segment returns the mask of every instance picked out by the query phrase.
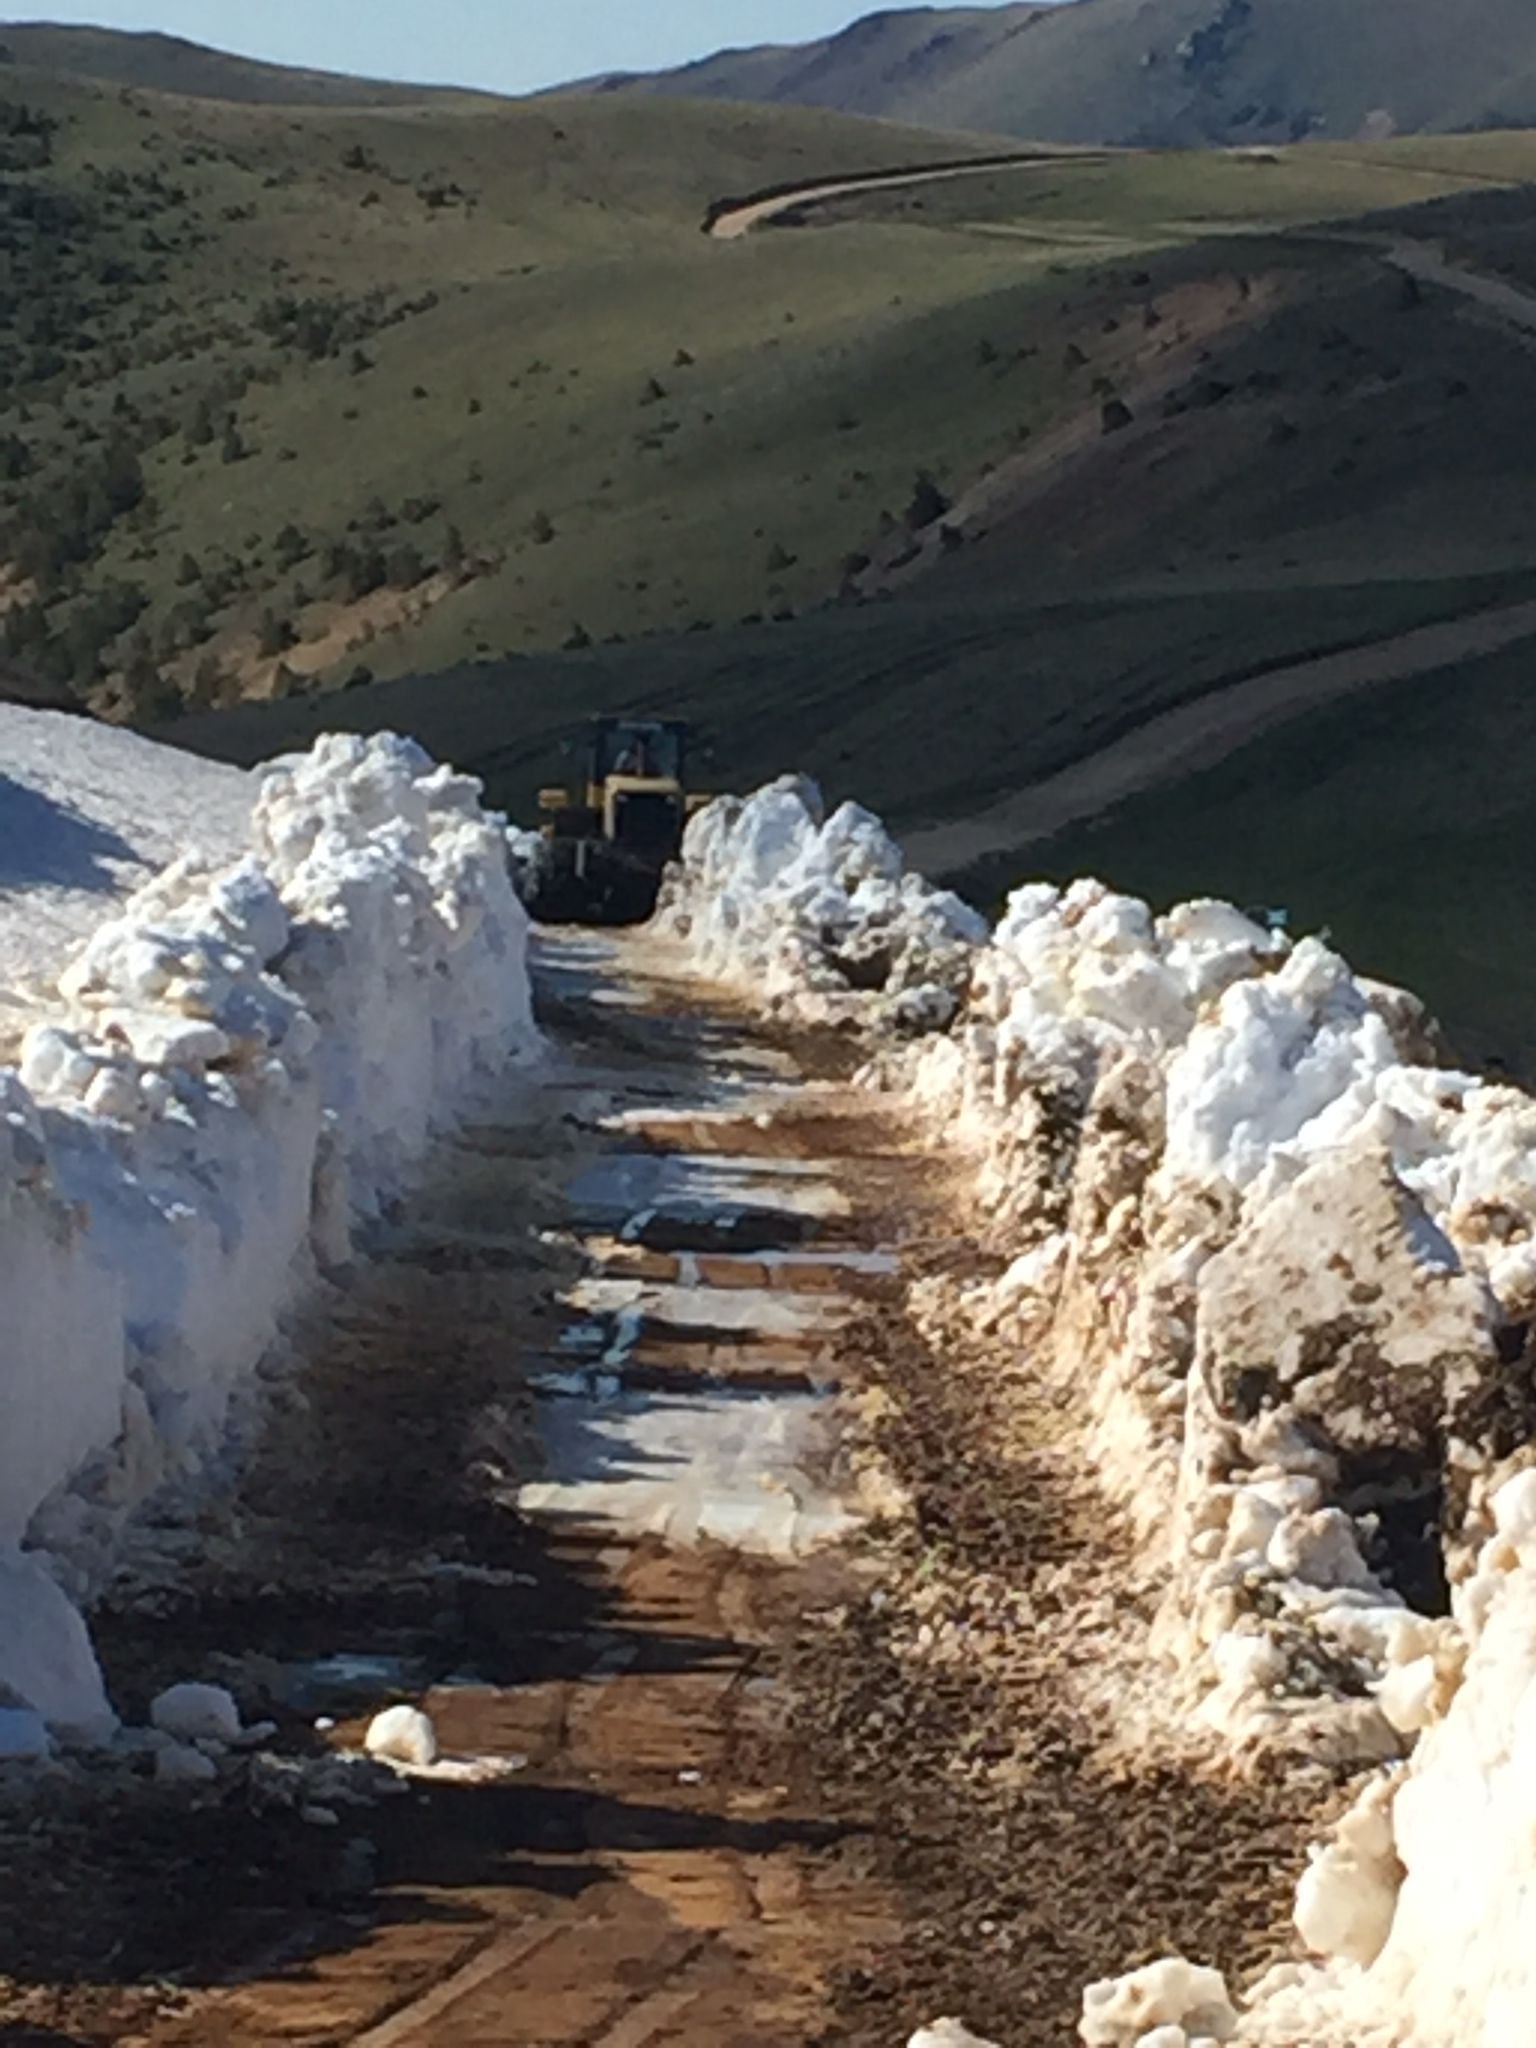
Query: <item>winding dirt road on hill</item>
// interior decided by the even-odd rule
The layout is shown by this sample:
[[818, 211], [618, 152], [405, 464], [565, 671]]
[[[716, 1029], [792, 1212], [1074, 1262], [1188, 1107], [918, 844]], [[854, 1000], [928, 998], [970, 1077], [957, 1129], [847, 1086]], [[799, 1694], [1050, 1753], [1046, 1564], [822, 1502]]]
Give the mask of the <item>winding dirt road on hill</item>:
[[782, 192], [744, 201], [716, 214], [708, 223], [708, 234], [718, 241], [735, 241], [764, 226], [807, 207], [876, 192], [993, 174], [1003, 170], [1056, 168], [1065, 163], [1076, 165], [1101, 163], [1128, 152], [1082, 151], [1034, 151], [939, 166], [910, 168], [821, 181], [811, 181]]
[[[957, 2009], [1010, 2048], [1072, 2039], [1083, 1985], [1139, 1954], [1184, 1948], [1248, 1974], [1286, 1954], [1289, 1897], [1315, 1817], [1316, 1786], [1126, 1737], [1150, 1619], [1132, 1545], [1095, 1488], [1072, 1403], [969, 1333], [941, 1358], [914, 1322], [905, 1279], [987, 1270], [958, 1216], [955, 1181], [881, 1099], [846, 1084], [846, 1042], [770, 1033], [639, 934], [611, 941], [565, 932], [542, 938], [536, 980], [552, 1058], [445, 1143], [426, 1184], [315, 1319], [298, 1378], [234, 1498], [213, 1502], [195, 1527], [149, 1534], [95, 1626], [115, 1700], [137, 1720], [161, 1684], [193, 1676], [225, 1684], [276, 1727], [262, 1751], [204, 1790], [156, 1788], [147, 1773], [51, 1784], [41, 1810], [0, 1804], [0, 1861], [25, 1909], [0, 1915], [0, 2041], [35, 2048], [897, 2048], [920, 2024]], [[308, 1777], [356, 1746], [375, 1708], [401, 1698], [428, 1708], [450, 1767], [353, 1800]]]
[[989, 857], [1021, 851], [1150, 788], [1176, 783], [1218, 763], [1263, 734], [1351, 694], [1412, 680], [1459, 662], [1475, 660], [1536, 637], [1536, 602], [1526, 602], [1412, 630], [1370, 645], [1275, 669], [1212, 691], [1193, 702], [1152, 718], [1099, 752], [967, 818], [913, 830], [903, 841], [910, 863], [931, 876], [953, 875]]
[[[965, 819], [916, 828], [904, 840], [908, 858], [921, 872], [950, 876], [990, 857], [1019, 852], [1150, 788], [1178, 782], [1216, 764], [1256, 738], [1345, 696], [1412, 680], [1455, 664], [1480, 659], [1536, 637], [1536, 603], [1524, 602], [1422, 627], [1365, 646], [1273, 669], [1212, 690], [1189, 704], [1158, 715], [1094, 754]], [[1526, 335], [1536, 334], [1536, 295], [1453, 262], [1432, 242], [1327, 236], [1372, 250], [1385, 263], [1417, 281], [1455, 293]]]
[[1445, 289], [1480, 306], [1495, 315], [1502, 323], [1524, 333], [1536, 333], [1536, 294], [1448, 259], [1442, 247], [1432, 242], [1402, 237], [1380, 248], [1385, 261], [1420, 282]]

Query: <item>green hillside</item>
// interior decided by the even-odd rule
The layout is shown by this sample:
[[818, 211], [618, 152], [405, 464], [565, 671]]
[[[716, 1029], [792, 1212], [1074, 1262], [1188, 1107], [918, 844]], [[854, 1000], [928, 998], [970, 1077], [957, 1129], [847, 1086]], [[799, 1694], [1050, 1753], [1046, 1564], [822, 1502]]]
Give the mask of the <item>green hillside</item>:
[[[774, 603], [770, 519], [818, 518], [782, 591], [823, 588], [878, 506], [850, 510], [854, 492], [911, 491], [908, 450], [885, 456], [877, 479], [823, 492], [807, 461], [849, 406], [853, 343], [957, 318], [966, 300], [1012, 281], [1006, 252], [965, 249], [937, 273], [908, 238], [880, 238], [850, 267], [824, 245], [721, 251], [699, 232], [706, 206], [723, 191], [936, 150], [933, 138], [814, 114], [584, 104], [349, 113], [166, 99], [15, 69], [4, 81], [0, 223], [9, 277], [0, 301], [0, 587], [12, 653], [109, 709], [291, 686], [291, 676], [349, 674], [379, 640], [378, 666], [670, 626]], [[844, 428], [849, 476], [865, 452]], [[703, 470], [712, 483], [695, 501], [687, 486]]]
[[[859, 218], [825, 233], [763, 233], [723, 246], [699, 231], [720, 196], [890, 164], [961, 159], [998, 148], [816, 112], [595, 99], [338, 111], [156, 96], [14, 66], [4, 80], [0, 220], [10, 280], [0, 295], [0, 597], [8, 655], [110, 715], [137, 717], [449, 666], [458, 661], [724, 625], [820, 603], [920, 506], [919, 475], [935, 479], [939, 503], [1073, 420], [1097, 421], [1102, 387], [1196, 363], [1201, 346], [1256, 319], [1211, 228], [1323, 218], [1478, 185], [1482, 170], [1321, 156], [1258, 171], [1237, 161], [1044, 164], [935, 217]], [[1291, 248], [1271, 263], [1274, 301], [1312, 293], [1319, 252]], [[1173, 317], [1150, 337], [1162, 292]]]
[[403, 106], [464, 98], [464, 93], [370, 80], [280, 66], [231, 55], [174, 36], [32, 22], [0, 22], [0, 64], [63, 73], [117, 87], [254, 104], [347, 108]]
[[[1447, 1025], [1454, 1052], [1469, 1062], [1499, 1061], [1528, 1082], [1536, 1075], [1536, 970], [1527, 947], [1512, 942], [1526, 919], [1529, 844], [1535, 819], [1536, 695], [1530, 686], [1536, 650], [1527, 645], [1337, 707], [1248, 747], [1205, 773], [1171, 781], [1030, 850], [1030, 872], [1059, 878], [1090, 872], [1164, 902], [1211, 894], [1288, 909], [1298, 930], [1325, 928], [1353, 961], [1426, 994]], [[974, 878], [984, 886], [1018, 872], [1016, 856]]]

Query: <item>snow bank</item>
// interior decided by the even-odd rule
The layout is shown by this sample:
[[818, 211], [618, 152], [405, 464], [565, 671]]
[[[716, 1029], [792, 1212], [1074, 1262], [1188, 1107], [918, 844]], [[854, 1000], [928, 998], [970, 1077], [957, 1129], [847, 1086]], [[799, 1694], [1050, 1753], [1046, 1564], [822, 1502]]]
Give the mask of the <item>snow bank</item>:
[[1428, 1670], [1446, 1652], [1448, 1584], [1470, 1567], [1487, 1490], [1536, 1425], [1536, 1398], [1510, 1369], [1536, 1308], [1536, 1102], [1436, 1065], [1435, 1033], [1413, 998], [1366, 981], [1315, 938], [1293, 944], [1224, 903], [1191, 902], [1163, 916], [1094, 882], [1020, 888], [990, 938], [973, 912], [909, 874], [879, 820], [851, 805], [824, 819], [815, 787], [791, 778], [710, 807], [693, 822], [660, 915], [704, 971], [802, 1017], [855, 1021], [917, 1043], [886, 1047], [867, 1078], [906, 1091], [937, 1132], [974, 1150], [976, 1198], [1008, 1269], [971, 1307], [986, 1327], [1028, 1346], [1078, 1399], [1104, 1481], [1126, 1504], [1167, 1587], [1153, 1648], [1180, 1675], [1186, 1703], [1234, 1741], [1274, 1737], [1356, 1760], [1400, 1754], [1422, 1723], [1423, 1702], [1400, 1669]]
[[[942, 1142], [970, 1149], [975, 1205], [1007, 1269], [963, 1304], [984, 1331], [1023, 1348], [1078, 1406], [1103, 1483], [1125, 1503], [1165, 1592], [1151, 1642], [1169, 1680], [1169, 1699], [1236, 1747], [1265, 1740], [1369, 1770], [1353, 1807], [1315, 1854], [1296, 1891], [1296, 1929], [1315, 1962], [1281, 1967], [1235, 2003], [1217, 1973], [1176, 1957], [1087, 1989], [1081, 2039], [1159, 2048], [1233, 2040], [1286, 2048], [1485, 2048], [1529, 2039], [1536, 1991], [1536, 1101], [1440, 1065], [1434, 1030], [1413, 998], [1365, 980], [1318, 940], [1291, 943], [1222, 903], [1194, 902], [1158, 918], [1142, 903], [1085, 882], [1019, 889], [987, 944], [963, 930], [941, 1028], [878, 1052], [865, 1077], [904, 1096]], [[701, 818], [668, 913], [707, 969], [778, 1002], [842, 1014], [866, 871], [924, 901], [867, 813], [832, 834], [801, 785], [783, 784]], [[898, 989], [923, 984], [922, 947], [880, 944]], [[844, 845], [876, 849], [873, 869], [840, 865]]]
[[1393, 1669], [1442, 1654], [1447, 1580], [1468, 1565], [1479, 1503], [1502, 1458], [1531, 1435], [1507, 1362], [1536, 1301], [1536, 1103], [1433, 1065], [1433, 1032], [1413, 999], [1364, 981], [1316, 939], [1292, 945], [1222, 903], [1193, 903], [1156, 918], [1144, 904], [1087, 883], [1020, 889], [977, 964], [955, 1028], [878, 1062], [871, 1078], [910, 1091], [933, 1125], [974, 1148], [977, 1200], [1010, 1267], [977, 1308], [987, 1325], [1030, 1347], [1078, 1398], [1106, 1484], [1125, 1501], [1168, 1588], [1153, 1640], [1203, 1719], [1236, 1741], [1272, 1735], [1359, 1759], [1399, 1753], [1421, 1708]]
[[874, 814], [848, 802], [826, 817], [819, 789], [807, 779], [789, 776], [744, 799], [721, 797], [688, 824], [681, 863], [670, 872], [658, 911], [657, 926], [683, 940], [702, 975], [748, 990], [771, 1007], [802, 1020], [923, 1030], [947, 1023], [956, 1012], [975, 950], [988, 936], [985, 921], [958, 898], [907, 872], [899, 849]]
[[[1279, 1966], [1252, 1988], [1222, 2039], [1276, 2048], [1498, 2048], [1529, 2039], [1536, 2002], [1536, 1564], [1536, 1471], [1526, 1470], [1500, 1487], [1487, 1510], [1494, 1529], [1471, 1576], [1456, 1591], [1454, 1636], [1438, 1656], [1393, 1667], [1417, 1702], [1416, 1724], [1426, 1729], [1410, 1762], [1372, 1775], [1329, 1841], [1319, 1846], [1297, 1890], [1296, 1925], [1315, 1962]], [[1134, 1981], [1125, 1978], [1087, 1993], [1083, 2038], [1098, 2041], [1089, 2024], [1094, 2005]]]
[[975, 1147], [977, 1198], [1012, 1263], [979, 1309], [993, 1327], [1031, 1346], [1081, 1404], [1104, 1481], [1126, 1501], [1167, 1588], [1152, 1643], [1203, 1720], [1234, 1743], [1274, 1737], [1318, 1757], [1381, 1763], [1297, 1887], [1296, 1929], [1319, 1962], [1277, 1970], [1235, 2008], [1218, 1977], [1176, 1958], [1086, 1992], [1082, 2040], [1171, 2047], [1228, 2039], [1293, 2048], [1481, 2048], [1526, 2037], [1536, 1985], [1536, 1717], [1536, 1468], [1530, 1337], [1536, 1252], [1536, 1104], [1517, 1091], [1436, 1067], [1434, 1034], [1413, 999], [1367, 982], [1315, 939], [1289, 945], [1222, 904], [1183, 905], [1166, 916], [1090, 883], [1019, 892], [978, 966], [955, 1029], [879, 1062], [874, 1078], [909, 1089], [935, 1125]]
[[93, 1735], [111, 1721], [83, 1629], [56, 1582], [79, 1597], [109, 1560], [126, 1516], [170, 1480], [195, 1477], [221, 1447], [237, 1392], [275, 1340], [279, 1320], [314, 1271], [346, 1257], [353, 1227], [398, 1190], [433, 1129], [481, 1081], [532, 1046], [524, 914], [511, 892], [502, 826], [479, 810], [478, 785], [435, 767], [412, 742], [334, 737], [261, 773], [241, 859], [184, 854], [98, 929], [58, 978], [55, 1005], [27, 1031], [16, 1070], [0, 1070], [0, 1267], [10, 1336], [0, 1370], [0, 1683], [57, 1727]]

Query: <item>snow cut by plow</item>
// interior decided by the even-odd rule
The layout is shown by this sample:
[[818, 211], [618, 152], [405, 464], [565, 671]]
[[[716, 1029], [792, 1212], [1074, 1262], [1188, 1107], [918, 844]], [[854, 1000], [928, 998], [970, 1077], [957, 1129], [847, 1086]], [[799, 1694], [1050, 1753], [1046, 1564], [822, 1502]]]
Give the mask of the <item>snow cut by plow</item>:
[[1536, 1670], [1529, 1653], [1536, 1589], [1533, 1317], [1536, 1313], [1536, 1103], [1520, 1091], [1441, 1066], [1433, 1027], [1413, 998], [1365, 980], [1319, 940], [1288, 941], [1220, 902], [1185, 904], [1162, 916], [1093, 882], [1019, 889], [995, 932], [978, 934], [910, 875], [867, 813], [832, 831], [813, 792], [788, 781], [699, 815], [663, 914], [700, 970], [781, 1011], [853, 1023], [871, 1038], [868, 1083], [896, 1094], [971, 1161], [974, 1215], [1008, 1265], [1000, 1281], [970, 1284], [958, 1305], [990, 1340], [1012, 1341], [1084, 1416], [1103, 1489], [1129, 1512], [1163, 1589], [1153, 1645], [1166, 1673], [1166, 1712], [1240, 1755], [1268, 1743], [1365, 1773], [1357, 1805], [1300, 1880], [1297, 1929], [1319, 1962], [1286, 1966], [1234, 2005], [1217, 1974], [1176, 1958], [1089, 1992], [1081, 2038], [1113, 2048], [1181, 2048], [1232, 2039], [1315, 2048], [1483, 2048], [1525, 2037], [1536, 1992], [1529, 1910], [1536, 1879], [1525, 1779], [1536, 1783]]
[[[478, 786], [435, 766], [412, 742], [332, 738], [251, 778], [226, 817], [250, 811], [241, 854], [215, 831], [211, 853], [185, 852], [102, 922], [37, 1004], [15, 1068], [0, 1072], [0, 1168], [6, 1211], [0, 1254], [8, 1323], [0, 1446], [0, 1685], [57, 1734], [95, 1740], [115, 1724], [74, 1599], [98, 1583], [133, 1512], [168, 1489], [208, 1483], [264, 1359], [280, 1370], [280, 1321], [324, 1271], [347, 1260], [355, 1227], [399, 1191], [435, 1129], [488, 1076], [532, 1049], [524, 916], [511, 891], [500, 825], [479, 810]], [[160, 782], [203, 790], [203, 769], [161, 749]], [[63, 756], [76, 721], [58, 719]]]

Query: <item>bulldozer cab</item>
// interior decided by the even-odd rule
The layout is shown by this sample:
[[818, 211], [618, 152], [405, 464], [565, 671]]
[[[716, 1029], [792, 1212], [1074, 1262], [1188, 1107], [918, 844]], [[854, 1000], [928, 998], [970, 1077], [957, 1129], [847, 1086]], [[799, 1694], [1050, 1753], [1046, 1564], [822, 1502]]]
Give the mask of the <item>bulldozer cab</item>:
[[590, 741], [589, 782], [595, 786], [605, 785], [612, 777], [681, 787], [685, 781], [686, 728], [678, 722], [618, 720], [597, 720]]
[[673, 721], [597, 720], [590, 735], [588, 809], [597, 814], [600, 836], [613, 848], [642, 863], [660, 867], [677, 853], [688, 814], [684, 786], [686, 727]]
[[708, 799], [688, 794], [686, 783], [689, 730], [681, 721], [639, 718], [600, 718], [592, 722], [584, 741], [584, 787], [575, 792], [555, 787], [540, 792], [540, 807], [545, 816], [546, 856], [537, 875], [532, 907], [537, 915], [580, 921], [631, 922], [650, 915], [665, 866], [678, 855], [688, 817]]

